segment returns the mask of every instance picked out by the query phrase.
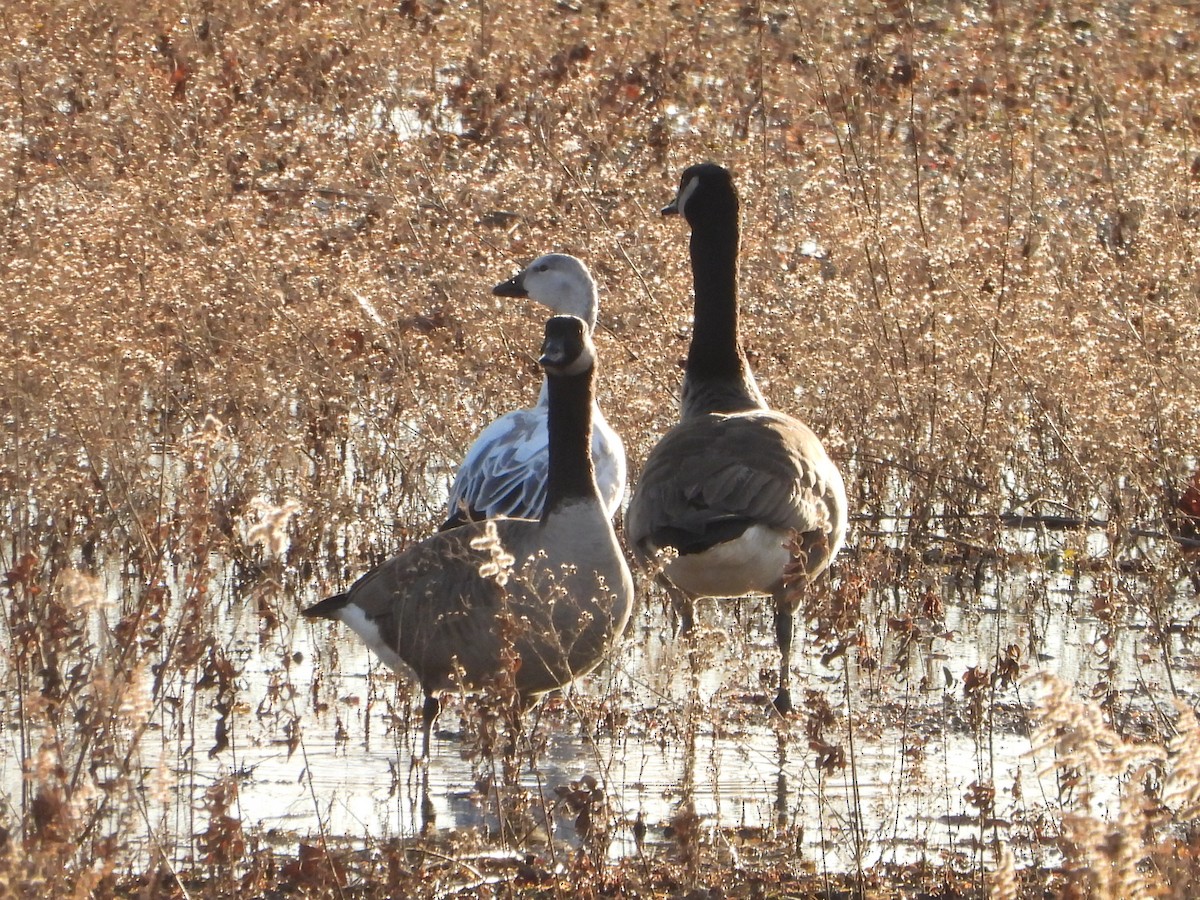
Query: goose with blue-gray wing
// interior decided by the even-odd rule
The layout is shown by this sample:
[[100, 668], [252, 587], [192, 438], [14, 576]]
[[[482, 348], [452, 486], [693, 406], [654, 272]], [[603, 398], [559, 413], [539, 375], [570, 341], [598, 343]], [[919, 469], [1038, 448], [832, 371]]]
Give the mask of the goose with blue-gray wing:
[[[539, 518], [545, 503], [548, 461], [547, 454], [547, 386], [544, 381], [538, 401], [534, 407], [512, 410], [493, 421], [478, 435], [459, 467], [449, 493], [447, 517], [440, 529], [453, 528], [466, 522], [498, 516]], [[495, 286], [492, 293], [504, 297], [533, 299], [561, 315], [571, 315], [583, 319], [593, 331], [598, 319], [598, 286], [586, 267], [577, 257], [553, 252], [536, 259], [515, 276]], [[600, 494], [611, 519], [618, 512], [625, 493], [627, 465], [623, 442], [606, 420], [598, 404], [592, 408], [592, 452]]]

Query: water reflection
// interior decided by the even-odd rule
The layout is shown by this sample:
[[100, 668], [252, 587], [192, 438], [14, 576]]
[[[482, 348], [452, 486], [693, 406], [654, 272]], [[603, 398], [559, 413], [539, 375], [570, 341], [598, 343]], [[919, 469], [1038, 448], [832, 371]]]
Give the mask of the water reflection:
[[[643, 610], [623, 653], [568, 697], [551, 697], [530, 723], [536, 761], [521, 760], [517, 785], [506, 784], [501, 764], [478, 753], [470, 707], [453, 700], [441, 720], [427, 768], [414, 765], [416, 692], [384, 671], [356, 641], [325, 628], [298, 627], [286, 652], [299, 655], [288, 673], [296, 697], [310, 696], [312, 679], [318, 678], [317, 708], [302, 709], [302, 752], [287, 755], [263, 737], [242, 743], [234, 757], [251, 774], [241, 785], [243, 812], [263, 826], [302, 834], [319, 829], [369, 840], [474, 831], [514, 851], [547, 837], [577, 846], [579, 811], [564, 800], [593, 777], [612, 808], [611, 855], [636, 853], [641, 839], [674, 845], [686, 864], [691, 841], [735, 845], [750, 835], [791, 836], [800, 850], [834, 868], [913, 859], [935, 848], [959, 848], [1026, 835], [1035, 807], [1055, 807], [1057, 787], [1040, 776], [1049, 761], [1031, 756], [1020, 686], [1001, 687], [981, 712], [963, 697], [963, 674], [976, 665], [991, 670], [1009, 645], [1019, 645], [1022, 674], [1048, 669], [1086, 686], [1099, 680], [1109, 684], [1128, 716], [1152, 709], [1168, 672], [1139, 615], [1105, 647], [1100, 622], [1084, 608], [1098, 584], [1074, 574], [1050, 579], [1041, 572], [989, 577], [987, 602], [948, 604], [939, 627], [922, 633], [916, 647], [888, 627], [886, 610], [870, 610], [864, 619], [878, 648], [877, 663], [867, 668], [851, 654], [824, 666], [813, 652], [798, 655], [797, 692], [827, 701], [833, 718], [818, 736], [811, 706], [785, 722], [767, 704], [774, 646], [769, 618], [755, 601], [703, 605], [694, 642], [673, 640], [658, 609]], [[266, 675], [262, 658], [247, 660], [247, 691]], [[1181, 669], [1182, 690], [1195, 693], [1194, 667]], [[962, 590], [949, 578], [940, 588], [952, 601]], [[217, 760], [210, 777], [234, 760]]]
[[[632, 623], [624, 651], [567, 696], [551, 696], [531, 716], [513, 776], [494, 755], [481, 752], [479, 710], [451, 697], [435, 732], [428, 766], [418, 766], [420, 690], [384, 669], [345, 629], [281, 618], [281, 626], [264, 633], [244, 593], [220, 601], [215, 628], [237, 670], [237, 701], [229, 715], [228, 747], [213, 753], [214, 717], [208, 697], [190, 683], [169, 684], [155, 716], [159, 758], [143, 747], [146, 772], [162, 771], [173, 792], [146, 791], [147, 818], [165, 833], [187, 835], [204, 831], [204, 792], [223, 779], [236, 780], [242, 826], [289, 847], [318, 833], [349, 836], [369, 845], [394, 838], [483, 839], [487, 847], [521, 855], [531, 847], [596, 846], [613, 856], [636, 854], [649, 843], [667, 848], [686, 866], [701, 845], [737, 855], [765, 835], [832, 869], [916, 859], [933, 851], [970, 854], [999, 837], [1036, 849], [1040, 815], [1061, 806], [1049, 759], [1034, 756], [1024, 716], [1032, 698], [1020, 681], [990, 685], [982, 705], [964, 695], [964, 678], [975, 667], [991, 672], [1017, 646], [1018, 677], [1045, 670], [1075, 682], [1078, 694], [1104, 696], [1115, 719], [1135, 729], [1139, 720], [1159, 722], [1173, 691], [1195, 703], [1197, 656], [1190, 624], [1197, 612], [1189, 584], [1181, 582], [1168, 617], [1137, 600], [1145, 592], [1137, 577], [1035, 565], [940, 569], [942, 579], [866, 592], [857, 650], [821, 662], [822, 646], [798, 645], [794, 688], [800, 713], [783, 721], [770, 708], [776, 652], [767, 604], [749, 601], [700, 604], [693, 639], [675, 640], [662, 609], [650, 602]], [[21, 773], [0, 761], [0, 781], [11, 797], [20, 797]], [[1040, 544], [1026, 552], [1067, 554], [1068, 547]], [[1114, 627], [1113, 598], [1125, 600]], [[1097, 810], [1115, 801], [1100, 792]]]

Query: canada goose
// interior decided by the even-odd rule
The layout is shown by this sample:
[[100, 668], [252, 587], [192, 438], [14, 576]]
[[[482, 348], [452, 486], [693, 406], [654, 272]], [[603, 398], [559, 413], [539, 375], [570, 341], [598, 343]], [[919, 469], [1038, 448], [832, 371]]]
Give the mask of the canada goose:
[[548, 395], [549, 458], [545, 505], [539, 520], [495, 518], [440, 532], [402, 552], [359, 579], [349, 590], [304, 610], [304, 615], [343, 621], [394, 670], [408, 665], [416, 674], [425, 693], [423, 716], [424, 755], [428, 757], [430, 730], [439, 709], [438, 692], [460, 685], [478, 689], [503, 670], [511, 672], [514, 687], [525, 704], [595, 668], [622, 634], [632, 611], [633, 591], [631, 576], [598, 493], [589, 449], [595, 352], [586, 323], [577, 317], [559, 316], [548, 319], [540, 361], [547, 375]]
[[781, 662], [776, 709], [791, 712], [790, 659], [794, 612], [800, 600], [797, 589], [823, 572], [845, 540], [847, 503], [842, 477], [813, 431], [792, 417], [769, 409], [755, 382], [738, 337], [737, 264], [739, 245], [739, 202], [730, 174], [722, 167], [707, 162], [684, 170], [676, 199], [662, 210], [663, 215], [682, 214], [691, 226], [690, 254], [694, 280], [694, 329], [685, 368], [680, 419], [652, 449], [633, 492], [624, 523], [628, 539], [643, 561], [668, 548], [677, 554], [665, 562], [663, 574], [684, 596], [674, 596], [685, 629], [691, 625], [693, 598], [771, 593]]
[[[539, 518], [546, 499], [547, 461], [547, 393], [545, 381], [535, 407], [511, 411], [492, 422], [473, 443], [461, 465], [449, 493], [448, 517], [439, 530], [455, 527], [465, 522], [499, 516]], [[495, 286], [492, 292], [499, 296], [534, 299], [561, 315], [572, 315], [584, 320], [594, 331], [598, 313], [598, 289], [586, 266], [574, 256], [554, 253], [541, 256], [512, 278]], [[623, 444], [596, 404], [592, 407], [592, 453], [601, 497], [611, 519], [616, 513], [624, 496], [627, 467]]]

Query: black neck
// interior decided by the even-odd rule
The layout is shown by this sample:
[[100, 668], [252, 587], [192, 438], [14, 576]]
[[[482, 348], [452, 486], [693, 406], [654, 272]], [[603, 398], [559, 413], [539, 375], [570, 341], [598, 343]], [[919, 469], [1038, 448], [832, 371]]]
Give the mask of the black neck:
[[739, 228], [737, 211], [735, 207], [718, 214], [704, 217], [693, 224], [690, 245], [695, 295], [693, 334], [686, 365], [686, 379], [693, 386], [709, 383], [720, 384], [720, 394], [726, 395], [723, 409], [702, 411], [733, 411], [760, 406], [762, 402], [739, 342], [738, 325], [738, 274]]
[[591, 420], [593, 400], [592, 383], [593, 367], [582, 373], [573, 375], [548, 374], [548, 448], [549, 452], [547, 490], [543, 519], [560, 504], [573, 500], [598, 497], [591, 451]]

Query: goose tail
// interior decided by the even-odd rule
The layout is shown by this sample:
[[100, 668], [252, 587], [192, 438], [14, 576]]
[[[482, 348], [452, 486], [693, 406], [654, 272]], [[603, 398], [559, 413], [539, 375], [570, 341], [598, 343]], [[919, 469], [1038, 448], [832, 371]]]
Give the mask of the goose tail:
[[349, 602], [349, 593], [343, 593], [325, 599], [303, 610], [303, 615], [308, 618], [340, 619], [339, 614]]

